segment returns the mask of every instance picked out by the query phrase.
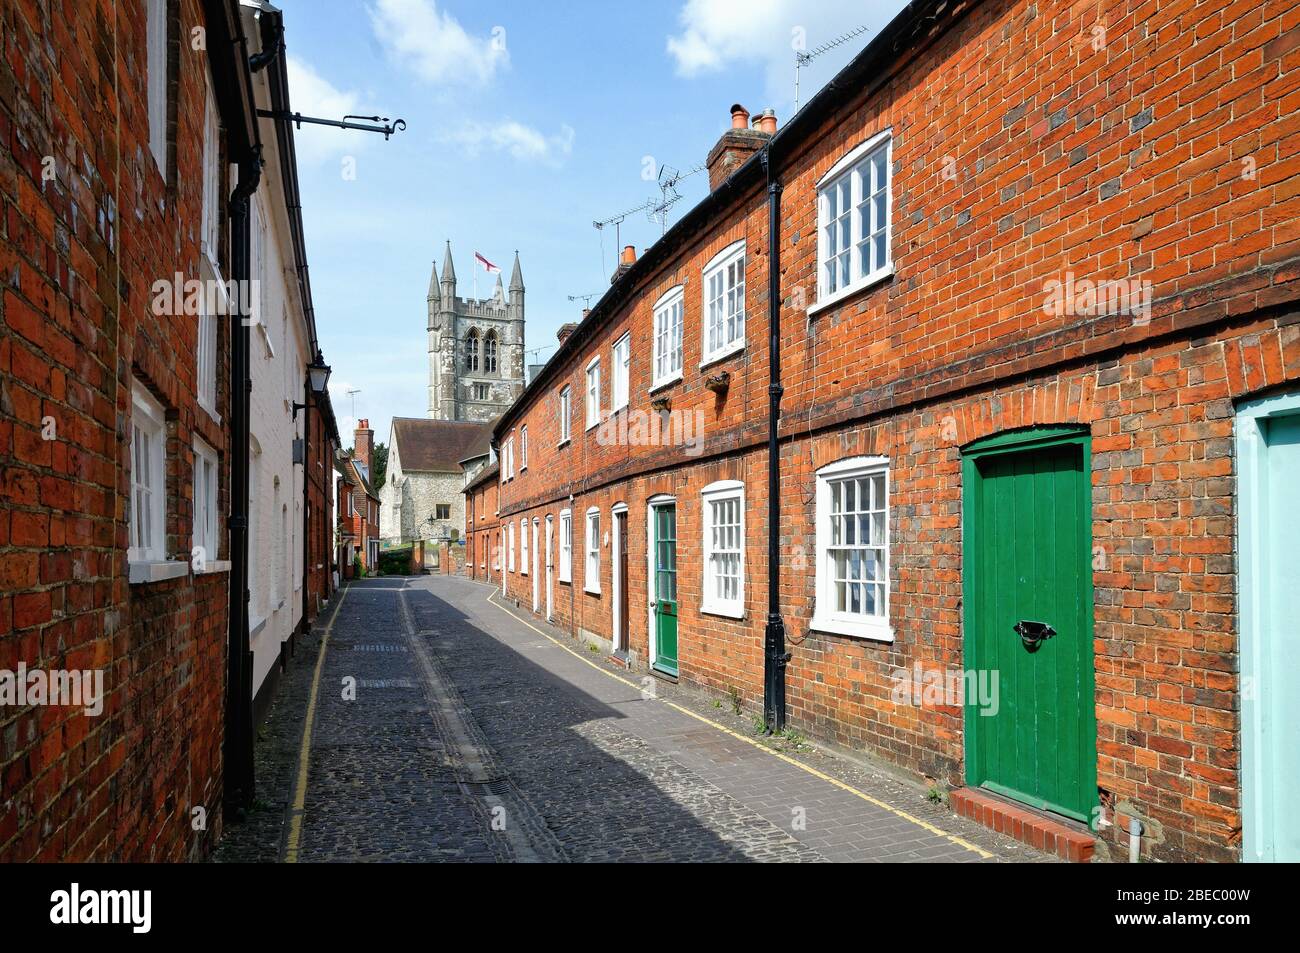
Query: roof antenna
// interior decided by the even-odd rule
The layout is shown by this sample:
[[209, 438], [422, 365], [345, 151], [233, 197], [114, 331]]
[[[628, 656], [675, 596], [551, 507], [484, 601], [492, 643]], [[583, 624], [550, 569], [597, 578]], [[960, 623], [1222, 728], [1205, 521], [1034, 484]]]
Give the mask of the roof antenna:
[[794, 112], [798, 113], [800, 100], [800, 74], [801, 68], [807, 65], [815, 58], [869, 31], [869, 26], [861, 25], [831, 40], [812, 50], [804, 51], [795, 50]]

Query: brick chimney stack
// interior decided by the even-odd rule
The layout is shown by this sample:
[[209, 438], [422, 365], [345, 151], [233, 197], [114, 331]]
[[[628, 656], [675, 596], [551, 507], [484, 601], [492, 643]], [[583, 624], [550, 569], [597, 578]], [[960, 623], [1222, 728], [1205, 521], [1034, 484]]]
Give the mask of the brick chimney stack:
[[636, 260], [636, 250], [634, 245], [627, 245], [623, 248], [618, 264], [614, 273], [611, 278], [611, 284], [615, 283], [619, 278], [635, 264]]
[[722, 136], [712, 149], [706, 160], [711, 191], [715, 189], [740, 167], [754, 153], [761, 149], [776, 131], [776, 118], [773, 110], [768, 109], [755, 120], [754, 127], [750, 126], [750, 113], [741, 104], [734, 104], [731, 108], [732, 126]]
[[[560, 343], [563, 343], [576, 328], [577, 330], [578, 324], [570, 322], [562, 325], [557, 332], [557, 337]], [[584, 312], [584, 317], [587, 315]]]
[[369, 427], [368, 419], [360, 419], [354, 433], [354, 457], [364, 465], [368, 474], [370, 473], [373, 447], [373, 432]]

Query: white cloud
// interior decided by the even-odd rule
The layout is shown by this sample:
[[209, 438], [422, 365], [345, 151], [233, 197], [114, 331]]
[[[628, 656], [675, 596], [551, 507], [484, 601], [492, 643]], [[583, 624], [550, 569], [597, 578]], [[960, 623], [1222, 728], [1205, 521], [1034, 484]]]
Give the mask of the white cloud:
[[505, 28], [497, 26], [486, 36], [471, 36], [451, 14], [440, 13], [435, 0], [378, 0], [368, 11], [374, 33], [389, 55], [430, 83], [469, 85], [484, 85], [492, 80], [498, 71], [509, 65]]
[[[345, 115], [358, 113], [358, 96], [355, 92], [339, 90], [307, 63], [290, 55], [287, 59], [287, 67], [291, 109], [308, 116], [341, 120]], [[295, 128], [295, 148], [301, 162], [314, 163], [338, 155], [354, 153], [364, 146], [368, 133], [304, 124], [301, 129]]]
[[667, 38], [667, 50], [680, 77], [691, 78], [720, 71], [735, 64], [757, 64], [765, 70], [767, 103], [747, 103], [752, 110], [766, 105], [787, 104], [793, 99], [795, 50], [812, 49], [858, 27], [866, 24], [871, 30], [805, 66], [801, 80], [801, 102], [805, 102], [904, 7], [904, 0], [865, 3], [858, 0], [685, 0], [679, 14], [680, 32]]
[[535, 128], [510, 119], [505, 119], [494, 123], [468, 121], [458, 128], [444, 135], [442, 140], [458, 145], [469, 157], [476, 157], [485, 150], [508, 153], [517, 160], [523, 162], [538, 162], [557, 166], [571, 154], [576, 131], [566, 124], [562, 124], [558, 133], [549, 136]]

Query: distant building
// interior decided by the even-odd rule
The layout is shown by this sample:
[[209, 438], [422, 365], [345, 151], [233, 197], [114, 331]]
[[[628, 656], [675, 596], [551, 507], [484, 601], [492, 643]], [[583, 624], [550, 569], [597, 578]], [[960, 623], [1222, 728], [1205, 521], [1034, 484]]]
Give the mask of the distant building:
[[379, 493], [381, 502], [380, 533], [386, 544], [400, 544], [419, 539], [463, 539], [465, 532], [464, 488], [466, 481], [491, 461], [490, 423], [394, 417], [390, 434], [386, 481]]
[[519, 259], [516, 253], [508, 292], [498, 274], [493, 295], [486, 299], [456, 297], [456, 272], [448, 242], [441, 279], [434, 267], [431, 272], [427, 298], [427, 322], [429, 365], [428, 418], [447, 421], [491, 421], [500, 415], [522, 391], [525, 385], [524, 344], [525, 335], [524, 290]]
[[336, 483], [338, 494], [337, 506], [338, 518], [338, 559], [344, 578], [352, 578], [355, 574], [357, 557], [364, 569], [372, 573], [378, 565], [379, 546], [380, 497], [373, 489], [372, 472], [373, 431], [369, 427], [367, 419], [361, 419], [355, 431], [353, 453], [340, 452], [338, 463], [340, 478]]

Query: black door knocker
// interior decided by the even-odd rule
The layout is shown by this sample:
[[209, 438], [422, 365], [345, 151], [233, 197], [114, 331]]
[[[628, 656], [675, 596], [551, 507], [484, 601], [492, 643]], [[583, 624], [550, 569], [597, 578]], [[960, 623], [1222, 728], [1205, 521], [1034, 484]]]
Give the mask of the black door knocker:
[[1026, 650], [1032, 653], [1037, 651], [1043, 641], [1057, 635], [1056, 630], [1049, 624], [1041, 622], [1026, 620], [1021, 620], [1014, 627], [1014, 631], [1018, 633]]

